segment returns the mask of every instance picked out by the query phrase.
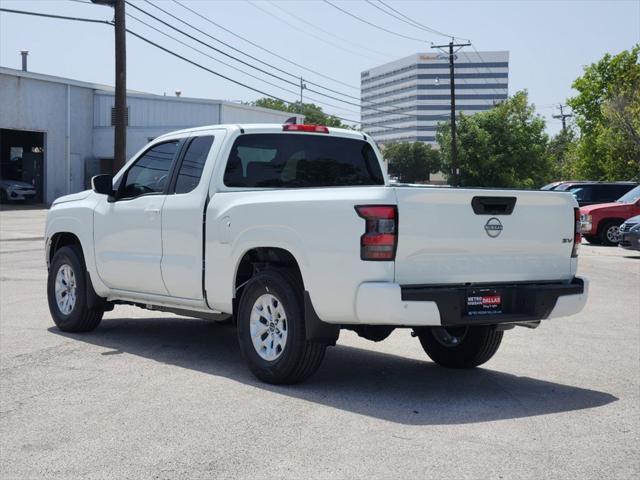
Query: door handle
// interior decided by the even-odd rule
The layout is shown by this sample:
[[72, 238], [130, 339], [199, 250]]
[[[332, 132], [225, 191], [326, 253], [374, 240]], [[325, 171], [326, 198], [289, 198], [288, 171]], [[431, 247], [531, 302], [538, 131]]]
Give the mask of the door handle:
[[148, 208], [144, 209], [144, 212], [150, 214], [158, 214], [160, 213], [160, 209], [158, 208]]

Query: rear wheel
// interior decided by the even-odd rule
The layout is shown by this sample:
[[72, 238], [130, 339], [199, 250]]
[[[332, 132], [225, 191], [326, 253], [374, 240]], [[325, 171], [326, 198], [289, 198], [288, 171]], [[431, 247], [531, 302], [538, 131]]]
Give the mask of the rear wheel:
[[433, 327], [420, 330], [418, 334], [421, 345], [429, 357], [440, 366], [451, 368], [472, 368], [487, 362], [498, 351], [503, 335], [503, 331], [498, 331], [492, 326], [475, 326], [473, 327]]
[[61, 330], [67, 332], [86, 332], [95, 329], [101, 321], [104, 311], [100, 308], [87, 308], [87, 284], [90, 280], [84, 266], [82, 254], [78, 248], [73, 246], [65, 246], [55, 252], [49, 269], [47, 287], [49, 309], [55, 324]]
[[600, 233], [600, 239], [603, 244], [609, 246], [617, 245], [620, 241], [620, 237], [619, 228], [622, 222], [614, 220], [611, 220], [604, 223], [601, 228]]
[[301, 382], [313, 374], [319, 367], [324, 357], [326, 345], [308, 341], [306, 337], [302, 289], [294, 277], [284, 270], [266, 270], [255, 275], [244, 287], [239, 305], [237, 320], [237, 332], [241, 351], [252, 373], [262, 381], [275, 384], [289, 384]]

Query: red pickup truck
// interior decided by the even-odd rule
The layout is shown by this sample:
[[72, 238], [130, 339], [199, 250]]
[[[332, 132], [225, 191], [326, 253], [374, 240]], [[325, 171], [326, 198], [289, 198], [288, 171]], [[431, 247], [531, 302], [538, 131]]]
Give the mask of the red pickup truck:
[[581, 232], [586, 240], [593, 244], [616, 245], [620, 240], [619, 227], [627, 219], [640, 214], [640, 185], [621, 197], [616, 202], [586, 206], [580, 209]]

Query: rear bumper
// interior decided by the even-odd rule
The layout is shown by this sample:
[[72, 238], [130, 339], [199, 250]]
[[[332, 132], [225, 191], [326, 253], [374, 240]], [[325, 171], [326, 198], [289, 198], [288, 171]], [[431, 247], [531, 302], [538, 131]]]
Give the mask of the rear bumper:
[[490, 324], [527, 322], [572, 315], [581, 311], [585, 305], [588, 291], [588, 280], [576, 277], [570, 282], [547, 282], [475, 286], [472, 288], [499, 288], [504, 294], [505, 313], [494, 315], [478, 315], [470, 316], [465, 313], [465, 301], [471, 287], [459, 286], [402, 286], [391, 283], [364, 283], [359, 288], [356, 301], [356, 313], [359, 323], [372, 325], [423, 326], [483, 325]]

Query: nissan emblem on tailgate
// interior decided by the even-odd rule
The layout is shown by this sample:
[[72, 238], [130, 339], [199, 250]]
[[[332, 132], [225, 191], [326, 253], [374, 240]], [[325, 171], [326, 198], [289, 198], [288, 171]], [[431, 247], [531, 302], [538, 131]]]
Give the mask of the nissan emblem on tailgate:
[[501, 233], [503, 229], [503, 226], [498, 218], [492, 216], [487, 222], [484, 227], [486, 232], [489, 237], [494, 238], [498, 237]]

